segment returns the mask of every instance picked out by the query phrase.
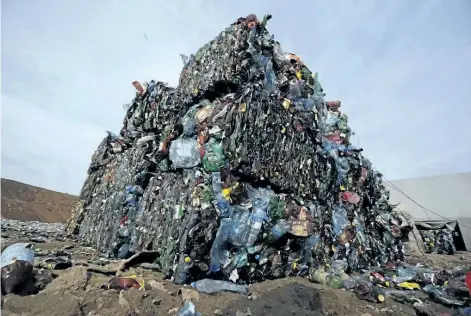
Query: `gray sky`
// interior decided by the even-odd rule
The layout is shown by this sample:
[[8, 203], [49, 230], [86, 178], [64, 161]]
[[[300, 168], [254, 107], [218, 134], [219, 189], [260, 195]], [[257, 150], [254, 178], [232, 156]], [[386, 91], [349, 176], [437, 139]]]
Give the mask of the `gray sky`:
[[118, 132], [121, 127], [124, 111], [122, 105], [129, 102], [134, 95], [133, 80], [157, 79], [176, 85], [181, 68], [180, 53], [193, 53], [239, 17], [254, 13], [260, 16], [269, 12], [274, 16], [267, 26], [286, 51], [296, 53], [305, 61], [311, 70], [318, 72], [328, 99], [342, 99], [343, 110], [349, 117], [350, 125], [358, 136], [368, 158], [390, 180], [471, 170], [471, 12], [471, 1], [402, 0], [282, 1], [272, 0], [230, 1], [210, 0], [166, 1], [146, 0], [136, 1], [118, 0], [114, 1], [2, 0], [2, 59], [1, 172], [4, 177], [59, 191], [77, 194], [82, 186], [91, 156], [108, 129]]

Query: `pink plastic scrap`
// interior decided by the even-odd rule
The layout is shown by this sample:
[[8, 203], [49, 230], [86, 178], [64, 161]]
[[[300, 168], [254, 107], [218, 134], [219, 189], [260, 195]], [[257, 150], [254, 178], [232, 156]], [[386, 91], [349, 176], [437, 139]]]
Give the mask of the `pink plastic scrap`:
[[351, 204], [353, 204], [355, 205], [359, 203], [361, 198], [360, 197], [357, 193], [348, 191], [344, 191], [343, 193], [342, 191], [341, 198], [345, 201], [346, 201]]

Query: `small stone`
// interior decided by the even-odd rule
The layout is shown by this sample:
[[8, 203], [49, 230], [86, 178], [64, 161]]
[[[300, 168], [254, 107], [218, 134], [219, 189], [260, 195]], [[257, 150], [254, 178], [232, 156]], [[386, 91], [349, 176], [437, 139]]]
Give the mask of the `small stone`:
[[149, 283], [149, 284], [152, 289], [161, 291], [165, 293], [169, 293], [171, 291], [169, 291], [165, 288], [164, 284], [155, 280], [151, 280]]
[[366, 305], [366, 307], [377, 312], [379, 312], [378, 308], [375, 307], [371, 305]]
[[395, 312], [390, 308], [387, 307], [380, 309], [380, 312], [386, 313], [387, 312], [391, 313]]
[[154, 299], [153, 301], [152, 299], [152, 304], [155, 305], [160, 305], [162, 303], [162, 299]]
[[179, 294], [181, 294], [183, 302], [184, 301], [199, 301], [200, 297], [199, 293], [195, 290], [191, 288], [182, 288], [179, 290]]
[[130, 308], [130, 304], [129, 303], [124, 296], [125, 291], [123, 290], [121, 291], [120, 291], [119, 295], [119, 299], [118, 301], [120, 306], [124, 308]]
[[223, 316], [224, 315], [222, 311], [219, 309], [215, 309], [217, 310], [214, 310], [213, 314], [220, 316]]
[[251, 316], [252, 314], [250, 309], [248, 307], [247, 310], [245, 312], [239, 311], [241, 310], [236, 311], [236, 316]]
[[249, 292], [248, 299], [251, 300], [257, 300], [258, 298], [258, 297], [255, 293], [251, 292], [250, 294]]
[[177, 313], [179, 309], [177, 308], [173, 308], [169, 310], [168, 313], [169, 314], [176, 314]]

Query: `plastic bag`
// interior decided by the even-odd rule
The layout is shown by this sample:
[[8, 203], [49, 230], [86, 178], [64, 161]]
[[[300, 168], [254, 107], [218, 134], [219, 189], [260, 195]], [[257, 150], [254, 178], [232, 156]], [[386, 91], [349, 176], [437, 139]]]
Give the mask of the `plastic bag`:
[[287, 61], [287, 59], [284, 52], [283, 51], [280, 44], [277, 41], [274, 46], [274, 60], [277, 64], [279, 66], [283, 64], [283, 62]]
[[339, 236], [348, 225], [349, 224], [348, 222], [347, 213], [343, 206], [339, 204], [338, 204], [334, 206], [332, 213], [333, 231], [335, 236]]
[[[22, 294], [26, 294], [30, 288], [32, 284], [33, 274], [33, 265], [26, 261], [21, 260], [17, 260], [12, 263], [4, 266], [2, 266], [1, 281], [2, 294], [6, 295], [12, 293], [21, 295]], [[2, 260], [2, 265], [4, 264]]]
[[342, 260], [334, 260], [331, 265], [331, 271], [336, 274], [339, 275], [342, 273], [344, 273], [348, 265], [346, 261]]
[[201, 124], [213, 114], [213, 109], [211, 105], [208, 105], [200, 109], [195, 113], [195, 117], [194, 117], [196, 124]]
[[267, 64], [265, 68], [265, 74], [264, 85], [267, 90], [267, 91], [272, 93], [276, 92], [277, 88], [276, 76], [273, 68], [273, 64], [271, 60], [268, 60]]
[[170, 146], [169, 153], [169, 157], [173, 164], [174, 168], [191, 168], [197, 166], [201, 161], [200, 153], [197, 148], [197, 143], [195, 139], [185, 139], [181, 138], [172, 142]]
[[196, 124], [195, 123], [193, 119], [187, 116], [186, 116], [182, 118], [183, 134], [187, 136], [188, 137], [195, 135]]
[[360, 201], [360, 197], [357, 193], [353, 192], [345, 191], [343, 193], [342, 191], [341, 198], [345, 201], [346, 201], [351, 204], [357, 205]]

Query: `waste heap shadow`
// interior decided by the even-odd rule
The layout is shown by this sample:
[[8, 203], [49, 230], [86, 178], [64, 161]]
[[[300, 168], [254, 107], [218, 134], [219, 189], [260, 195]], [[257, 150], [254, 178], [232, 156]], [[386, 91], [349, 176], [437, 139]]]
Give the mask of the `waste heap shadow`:
[[268, 279], [296, 275], [307, 275], [309, 268], [344, 259], [350, 271], [403, 259], [401, 221], [388, 203], [389, 194], [382, 183], [382, 176], [349, 140], [352, 133], [347, 123], [348, 117], [340, 111], [341, 101], [326, 101], [317, 73], [311, 72], [297, 55], [285, 53], [266, 28], [270, 15], [266, 15], [260, 22], [254, 15], [239, 19], [189, 57], [182, 55], [184, 65], [177, 88], [172, 88], [161, 82], [133, 83], [137, 91], [135, 99], [128, 106], [120, 134], [109, 132], [94, 154], [78, 203], [68, 224], [67, 231], [111, 257], [126, 258], [141, 250], [153, 250], [159, 253], [155, 263], [177, 283], [188, 283], [203, 278], [230, 279], [239, 283], [251, 283]]

